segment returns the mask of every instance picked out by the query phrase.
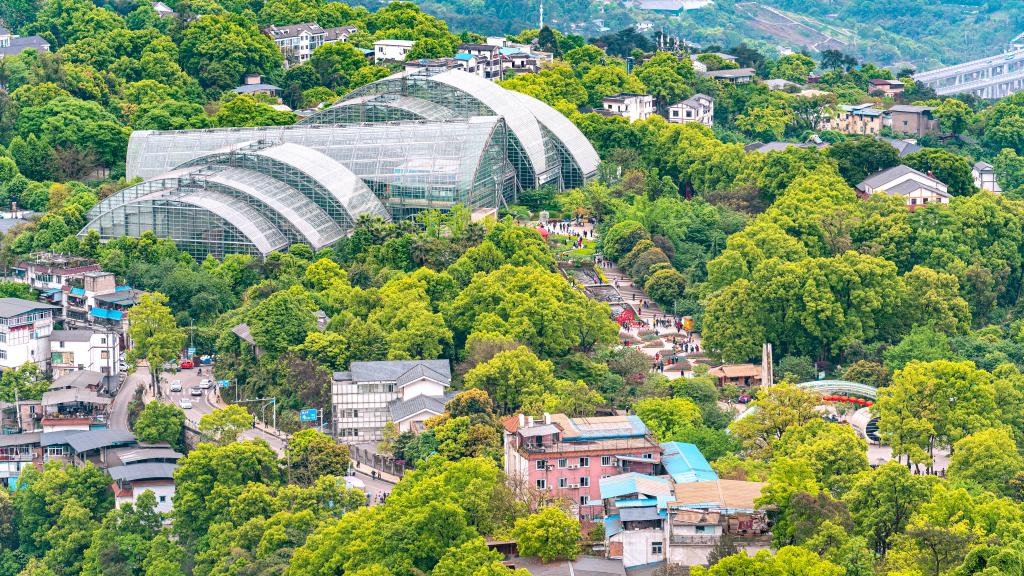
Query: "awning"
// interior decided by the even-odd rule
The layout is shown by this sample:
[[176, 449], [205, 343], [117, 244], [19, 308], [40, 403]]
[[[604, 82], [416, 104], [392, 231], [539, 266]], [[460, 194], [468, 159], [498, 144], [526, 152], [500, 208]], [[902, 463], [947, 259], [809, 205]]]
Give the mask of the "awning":
[[518, 432], [522, 437], [532, 437], [556, 434], [560, 432], [560, 429], [556, 426], [552, 424], [545, 424], [536, 426], [520, 428]]
[[63, 292], [60, 288], [53, 288], [43, 291], [43, 295], [50, 295]]
[[123, 312], [115, 310], [108, 310], [101, 308], [92, 308], [90, 311], [90, 315], [99, 318], [109, 319], [119, 321], [123, 319]]

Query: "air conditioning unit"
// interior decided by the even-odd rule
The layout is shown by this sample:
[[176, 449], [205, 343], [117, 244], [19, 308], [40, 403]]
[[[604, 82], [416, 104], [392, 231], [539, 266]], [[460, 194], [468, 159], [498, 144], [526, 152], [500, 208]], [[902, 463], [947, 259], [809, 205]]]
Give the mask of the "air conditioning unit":
[[553, 470], [554, 468], [554, 466], [550, 464], [549, 464], [547, 465], [546, 466], [546, 470]]
[[569, 469], [571, 470], [576, 469], [579, 467], [575, 465], [569, 465], [568, 468]]
[[578, 484], [569, 484], [568, 488], [578, 488], [581, 486]]

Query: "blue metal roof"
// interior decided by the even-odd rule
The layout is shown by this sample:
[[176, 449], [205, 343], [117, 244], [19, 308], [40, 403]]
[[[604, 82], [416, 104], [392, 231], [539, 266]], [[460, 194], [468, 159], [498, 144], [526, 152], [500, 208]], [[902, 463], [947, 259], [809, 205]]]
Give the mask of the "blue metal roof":
[[119, 286], [116, 286], [115, 289], [116, 293], [118, 291], [130, 290], [133, 288], [129, 285], [123, 285]]
[[626, 508], [639, 507], [654, 506], [658, 503], [656, 498], [646, 498], [642, 499], [629, 499], [617, 500], [615, 504], [617, 508]]
[[614, 499], [626, 496], [631, 496], [626, 501], [634, 501], [633, 495], [639, 495], [647, 497], [643, 499], [654, 499], [659, 508], [665, 508], [668, 502], [673, 499], [672, 484], [668, 478], [658, 477], [632, 472], [624, 474], [599, 479], [600, 494], [602, 499]]
[[462, 60], [466, 61], [470, 60], [474, 57], [472, 54], [464, 53], [459, 53], [454, 56], [454, 58], [458, 60]]
[[115, 310], [108, 310], [101, 308], [97, 308], [95, 307], [90, 310], [90, 314], [98, 318], [102, 318], [120, 321], [123, 317], [123, 312]]
[[662, 465], [675, 482], [682, 483], [719, 480], [717, 475], [698, 448], [694, 444], [677, 442], [666, 442], [659, 445], [663, 448]]
[[84, 296], [85, 292], [84, 288], [74, 287], [72, 287], [70, 291], [72, 295], [80, 296]]
[[613, 516], [608, 516], [604, 519], [605, 533], [606, 537], [610, 537], [623, 531], [622, 524], [619, 515], [611, 515]]

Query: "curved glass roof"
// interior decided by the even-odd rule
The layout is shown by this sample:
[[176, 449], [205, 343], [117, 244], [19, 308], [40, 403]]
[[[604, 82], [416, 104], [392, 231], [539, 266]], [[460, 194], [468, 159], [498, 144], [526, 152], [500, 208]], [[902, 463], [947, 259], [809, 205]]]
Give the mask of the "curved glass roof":
[[520, 103], [534, 115], [540, 123], [559, 139], [570, 154], [582, 173], [588, 175], [596, 173], [600, 162], [599, 156], [593, 146], [587, 138], [572, 121], [546, 103], [526, 94], [510, 91]]
[[217, 166], [190, 174], [190, 178], [202, 182], [213, 183], [239, 192], [255, 199], [280, 215], [315, 249], [319, 249], [336, 241], [344, 234], [335, 221], [328, 216], [326, 212], [295, 189], [272, 177], [252, 170], [227, 166]]
[[170, 199], [202, 208], [222, 218], [244, 234], [256, 247], [261, 252], [266, 254], [284, 247], [288, 245], [288, 241], [280, 231], [268, 220], [255, 209], [247, 205], [236, 202], [229, 196], [206, 190], [198, 190], [180, 195], [173, 195]]
[[398, 94], [385, 93], [383, 94], [372, 94], [340, 100], [331, 106], [297, 122], [297, 124], [320, 124], [416, 120], [445, 121], [455, 119], [456, 115], [452, 110], [442, 105], [423, 98]]

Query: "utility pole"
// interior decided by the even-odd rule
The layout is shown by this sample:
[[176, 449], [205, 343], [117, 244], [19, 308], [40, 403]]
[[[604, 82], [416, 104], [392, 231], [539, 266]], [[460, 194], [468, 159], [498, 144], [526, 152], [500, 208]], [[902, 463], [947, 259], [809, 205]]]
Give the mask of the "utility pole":
[[18, 390], [17, 386], [14, 386], [15, 405], [17, 424], [20, 432], [24, 431], [23, 426], [21, 413], [20, 408], [20, 402]]

